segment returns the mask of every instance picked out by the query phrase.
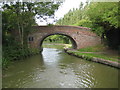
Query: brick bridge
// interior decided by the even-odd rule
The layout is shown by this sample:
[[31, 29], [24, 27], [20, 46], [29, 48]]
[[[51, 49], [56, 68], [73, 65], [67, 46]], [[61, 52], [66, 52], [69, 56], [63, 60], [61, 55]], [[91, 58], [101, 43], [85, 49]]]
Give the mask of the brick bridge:
[[50, 36], [51, 35], [59, 34], [60, 35], [64, 35], [68, 37], [69, 37], [70, 41], [71, 40], [73, 48], [76, 49], [84, 48], [89, 46], [93, 46], [99, 44], [101, 40], [100, 39], [95, 33], [91, 32], [89, 28], [76, 26], [58, 26], [54, 25], [56, 26], [33, 26], [33, 31], [32, 33], [28, 35], [28, 39], [29, 47], [32, 48], [37, 48], [41, 49], [42, 43], [46, 37]]

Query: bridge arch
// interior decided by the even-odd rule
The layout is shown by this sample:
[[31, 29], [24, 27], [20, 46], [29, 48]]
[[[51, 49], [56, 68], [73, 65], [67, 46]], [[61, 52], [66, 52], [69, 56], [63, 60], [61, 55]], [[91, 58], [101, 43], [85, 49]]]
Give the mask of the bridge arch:
[[54, 35], [61, 35], [65, 36], [69, 38], [72, 44], [72, 48], [75, 49], [77, 49], [77, 44], [75, 40], [73, 39], [75, 38], [73, 38], [69, 35], [61, 33], [52, 33], [47, 35], [46, 35], [41, 39], [40, 43], [40, 47], [42, 47], [43, 41], [48, 37]]
[[91, 32], [90, 28], [83, 27], [77, 26], [63, 26], [55, 25], [53, 26], [33, 26], [32, 29], [33, 27], [33, 32], [31, 32], [28, 36], [28, 44], [29, 48], [32, 48], [41, 49], [40, 47], [42, 44], [43, 40], [47, 37], [51, 35], [59, 34], [60, 35], [64, 35], [68, 37], [71, 41], [73, 45], [73, 48], [76, 49], [84, 48], [89, 46], [93, 46], [101, 43], [101, 41], [100, 37], [95, 34], [96, 33]]

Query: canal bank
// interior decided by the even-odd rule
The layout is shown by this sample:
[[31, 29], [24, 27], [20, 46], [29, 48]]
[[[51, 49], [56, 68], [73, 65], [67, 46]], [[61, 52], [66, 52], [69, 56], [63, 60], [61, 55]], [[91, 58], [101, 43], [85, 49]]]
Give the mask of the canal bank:
[[[118, 59], [118, 61], [116, 60], [112, 60], [102, 59], [105, 57], [100, 58], [99, 59], [97, 55], [96, 57], [96, 54], [92, 52], [81, 52], [77, 50], [71, 49], [64, 49], [66, 53], [69, 53], [67, 54], [72, 55], [85, 60], [92, 61], [98, 63], [99, 63], [113, 67], [120, 69], [120, 64]], [[93, 54], [91, 55], [87, 53], [89, 53]]]

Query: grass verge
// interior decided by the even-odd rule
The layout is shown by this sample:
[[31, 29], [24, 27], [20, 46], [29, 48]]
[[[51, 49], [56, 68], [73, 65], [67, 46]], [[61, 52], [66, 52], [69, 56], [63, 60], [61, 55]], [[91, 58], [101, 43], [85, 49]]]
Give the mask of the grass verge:
[[86, 48], [79, 49], [78, 51], [83, 52], [100, 52], [105, 50], [106, 48], [107, 47], [101, 44], [100, 45], [92, 46], [90, 46]]
[[94, 57], [107, 60], [120, 63], [120, 59], [119, 61], [118, 57], [110, 57], [106, 55], [93, 53], [83, 53], [79, 51], [67, 51], [69, 52], [79, 56], [83, 56], [83, 55], [87, 57], [92, 58]]

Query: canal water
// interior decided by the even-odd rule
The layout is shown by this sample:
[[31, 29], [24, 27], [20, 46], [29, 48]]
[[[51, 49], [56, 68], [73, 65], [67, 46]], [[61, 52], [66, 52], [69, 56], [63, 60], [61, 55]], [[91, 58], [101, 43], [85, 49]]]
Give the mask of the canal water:
[[42, 54], [34, 56], [31, 57], [24, 60], [17, 61], [12, 64], [11, 65], [8, 69], [8, 70], [3, 71], [3, 88], [117, 88], [118, 86], [118, 69], [104, 65], [88, 61], [66, 54], [63, 50], [59, 49], [51, 48], [44, 48]]

